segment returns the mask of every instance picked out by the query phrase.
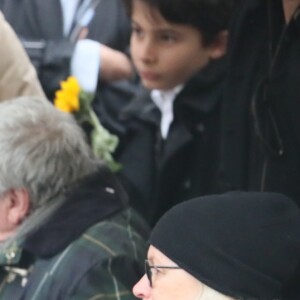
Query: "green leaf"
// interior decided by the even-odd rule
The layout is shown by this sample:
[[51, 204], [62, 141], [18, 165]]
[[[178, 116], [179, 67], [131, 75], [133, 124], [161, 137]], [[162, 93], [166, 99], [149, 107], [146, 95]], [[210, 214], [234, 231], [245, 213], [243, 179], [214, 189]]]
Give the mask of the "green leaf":
[[96, 157], [102, 159], [113, 172], [117, 172], [121, 169], [121, 165], [114, 161], [113, 154], [116, 149], [118, 145], [119, 141], [118, 137], [112, 134], [106, 129], [102, 125], [100, 121], [94, 111], [93, 112], [92, 103], [94, 99], [94, 95], [81, 90], [80, 95], [80, 110], [75, 115], [78, 122], [82, 124], [86, 122], [90, 123], [93, 128], [91, 132], [90, 140], [92, 149]]

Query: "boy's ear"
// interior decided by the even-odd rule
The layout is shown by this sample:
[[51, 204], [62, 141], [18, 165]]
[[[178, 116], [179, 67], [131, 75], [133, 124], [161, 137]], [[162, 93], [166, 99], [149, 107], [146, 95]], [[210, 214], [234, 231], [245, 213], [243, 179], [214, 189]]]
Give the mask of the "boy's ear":
[[227, 50], [228, 32], [228, 30], [222, 30], [216, 37], [212, 43], [208, 46], [210, 50], [210, 55], [211, 59], [218, 59], [225, 55]]
[[18, 226], [23, 220], [29, 212], [30, 204], [29, 194], [27, 190], [25, 189], [12, 189], [9, 193], [9, 210], [8, 215], [7, 217], [11, 225]]

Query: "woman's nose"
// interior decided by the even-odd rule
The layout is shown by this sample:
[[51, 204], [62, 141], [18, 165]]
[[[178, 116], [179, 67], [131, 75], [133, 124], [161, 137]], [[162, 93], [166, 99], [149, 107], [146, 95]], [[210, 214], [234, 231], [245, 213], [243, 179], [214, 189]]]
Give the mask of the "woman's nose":
[[132, 290], [134, 295], [138, 298], [143, 299], [150, 299], [151, 290], [150, 283], [146, 275], [144, 275], [135, 285]]

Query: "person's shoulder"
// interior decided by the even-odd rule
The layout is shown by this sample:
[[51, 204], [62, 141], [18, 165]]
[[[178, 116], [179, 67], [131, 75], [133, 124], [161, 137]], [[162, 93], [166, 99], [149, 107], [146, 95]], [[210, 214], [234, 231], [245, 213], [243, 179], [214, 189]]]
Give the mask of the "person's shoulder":
[[148, 237], [148, 228], [144, 221], [132, 209], [128, 208], [123, 210], [120, 212], [93, 225], [85, 231], [75, 243], [80, 251], [84, 251], [101, 258], [120, 256], [134, 256], [134, 247], [141, 253], [146, 251], [146, 240]]
[[63, 299], [98, 299], [98, 296], [104, 299], [134, 300], [134, 297], [131, 292], [132, 287], [142, 273], [143, 267], [142, 263], [146, 253], [146, 240], [136, 228], [137, 225], [142, 226], [139, 222], [136, 225], [132, 220], [136, 221], [137, 215], [130, 209], [124, 209], [119, 212], [91, 226], [56, 257], [54, 262], [51, 261], [51, 265], [58, 265], [52, 278], [61, 278], [57, 290], [61, 289], [61, 294], [68, 295]]
[[3, 14], [0, 10], [0, 22], [3, 23], [5, 19]]
[[7, 31], [11, 31], [11, 30], [10, 26], [6, 19], [2, 11], [0, 9], [0, 35], [1, 37], [4, 33], [7, 34]]

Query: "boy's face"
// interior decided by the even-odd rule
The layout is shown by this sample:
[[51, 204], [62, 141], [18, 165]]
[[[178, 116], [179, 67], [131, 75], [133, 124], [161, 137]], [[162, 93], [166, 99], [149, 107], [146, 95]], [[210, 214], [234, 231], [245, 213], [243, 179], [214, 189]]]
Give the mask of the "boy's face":
[[192, 26], [170, 23], [163, 18], [158, 11], [150, 7], [141, 0], [133, 0], [132, 21], [131, 50], [132, 58], [144, 86], [149, 89], [154, 89], [167, 90], [184, 83], [193, 75], [207, 65], [211, 57], [211, 48], [202, 46], [202, 37], [198, 30]]

